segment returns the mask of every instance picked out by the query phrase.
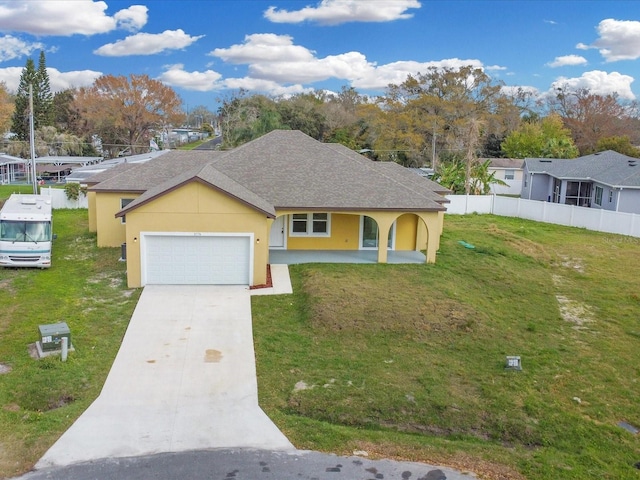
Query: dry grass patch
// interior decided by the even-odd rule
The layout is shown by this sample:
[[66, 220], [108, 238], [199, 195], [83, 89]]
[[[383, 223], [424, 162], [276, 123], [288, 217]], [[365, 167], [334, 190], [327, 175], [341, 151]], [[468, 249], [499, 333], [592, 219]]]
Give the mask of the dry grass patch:
[[576, 329], [583, 329], [585, 325], [594, 321], [594, 314], [591, 307], [587, 305], [570, 299], [562, 295], [556, 295], [559, 305], [561, 315], [564, 320], [573, 323]]
[[[471, 332], [475, 323], [483, 319], [483, 315], [471, 306], [446, 297], [436, 291], [424, 292], [416, 288], [416, 279], [413, 275], [390, 270], [383, 272], [373, 272], [371, 277], [337, 272], [328, 277], [309, 270], [305, 280], [305, 289], [322, 302], [312, 302], [311, 324], [314, 329], [336, 332], [359, 332], [376, 333], [391, 332], [410, 335], [414, 338], [421, 339], [431, 335], [443, 335], [453, 331]], [[394, 289], [387, 288], [390, 282], [394, 284]]]
[[500, 228], [495, 224], [490, 224], [486, 231], [495, 238], [499, 239], [512, 248], [522, 254], [538, 260], [546, 261], [547, 262], [551, 260], [552, 256], [541, 243], [528, 239], [504, 229]]

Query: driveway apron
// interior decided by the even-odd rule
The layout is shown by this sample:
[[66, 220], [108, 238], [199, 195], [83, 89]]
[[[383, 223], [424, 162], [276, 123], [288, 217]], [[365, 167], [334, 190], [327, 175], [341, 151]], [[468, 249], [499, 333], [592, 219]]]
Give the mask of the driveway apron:
[[35, 468], [59, 466], [111, 457], [126, 457], [166, 452], [235, 447], [293, 451], [294, 447], [258, 406], [256, 374], [249, 289], [245, 286], [174, 286], [153, 285], [146, 286], [137, 305], [116, 358], [100, 395], [94, 402], [48, 451]]

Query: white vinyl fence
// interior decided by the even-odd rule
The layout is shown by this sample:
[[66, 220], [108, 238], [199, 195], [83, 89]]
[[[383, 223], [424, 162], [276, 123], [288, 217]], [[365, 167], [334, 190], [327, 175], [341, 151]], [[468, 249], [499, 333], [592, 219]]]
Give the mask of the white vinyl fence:
[[447, 195], [451, 203], [447, 205], [447, 214], [468, 214], [472, 213], [497, 215], [522, 218], [537, 221], [575, 227], [583, 228], [596, 231], [640, 237], [640, 215], [631, 213], [615, 212], [605, 210], [509, 197], [490, 195], [477, 196], [473, 195]]
[[[583, 207], [494, 195], [447, 195], [450, 202], [447, 206], [447, 214], [493, 214], [503, 216], [515, 217], [548, 223], [583, 228], [596, 231], [640, 237], [640, 215]], [[64, 189], [46, 187], [41, 189], [40, 194], [52, 196], [52, 205], [54, 209], [69, 208], [73, 209], [82, 208], [88, 208], [87, 196], [81, 192], [77, 200], [69, 200]]]
[[88, 201], [86, 196], [87, 195], [81, 192], [77, 200], [69, 200], [64, 189], [48, 187], [40, 188], [40, 194], [51, 196], [52, 200], [52, 209], [62, 209], [67, 208], [71, 209], [88, 208]]

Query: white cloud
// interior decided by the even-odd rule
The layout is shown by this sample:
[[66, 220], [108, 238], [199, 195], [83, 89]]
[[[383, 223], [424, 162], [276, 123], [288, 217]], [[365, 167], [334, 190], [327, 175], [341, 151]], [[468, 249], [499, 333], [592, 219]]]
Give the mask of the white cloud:
[[70, 36], [75, 34], [90, 35], [109, 32], [118, 28], [122, 28], [127, 30], [138, 29], [145, 25], [147, 21], [147, 6], [135, 5], [117, 12], [112, 16], [105, 15], [107, 4], [103, 1], [95, 2], [91, 0], [52, 0], [42, 1], [20, 0], [0, 1], [0, 31], [9, 32], [23, 32], [41, 36], [55, 35], [60, 36]]
[[[49, 76], [51, 92], [55, 93], [66, 89], [93, 85], [94, 80], [102, 75], [102, 72], [89, 70], [77, 71], [61, 72], [54, 68], [47, 67], [47, 72]], [[8, 67], [6, 68], [0, 68], [0, 82], [4, 82], [7, 88], [11, 92], [16, 92], [18, 88], [20, 79], [23, 69], [22, 67]]]
[[555, 57], [554, 61], [547, 63], [547, 66], [554, 68], [565, 66], [573, 66], [584, 65], [588, 62], [584, 57], [577, 55], [572, 54], [563, 56]]
[[570, 90], [575, 90], [583, 88], [589, 89], [592, 93], [600, 95], [605, 95], [617, 93], [621, 99], [634, 100], [635, 96], [631, 89], [631, 84], [634, 80], [633, 77], [615, 72], [608, 73], [603, 71], [595, 70], [594, 71], [584, 72], [580, 77], [572, 78], [559, 77], [551, 86], [550, 92], [554, 92], [558, 88], [566, 87]]
[[146, 6], [140, 5], [134, 5], [128, 8], [118, 11], [114, 16], [117, 26], [122, 29], [129, 31], [138, 31], [147, 23], [148, 17], [148, 10]]
[[88, 70], [61, 72], [54, 68], [47, 67], [47, 72], [49, 76], [51, 91], [55, 93], [66, 89], [83, 87], [92, 85], [97, 78], [103, 75], [103, 73], [98, 71]]
[[16, 92], [19, 84], [19, 80], [23, 69], [22, 67], [8, 67], [6, 68], [0, 68], [0, 82], [4, 83], [8, 91], [12, 93]]
[[221, 88], [219, 81], [222, 76], [220, 73], [210, 70], [202, 72], [197, 71], [191, 72], [184, 71], [184, 65], [180, 64], [167, 66], [167, 70], [160, 75], [157, 79], [165, 84], [187, 90], [206, 92], [215, 90]]
[[179, 28], [178, 30], [167, 30], [159, 34], [139, 33], [113, 43], [106, 44], [95, 50], [93, 53], [98, 55], [116, 57], [136, 55], [150, 55], [160, 53], [167, 50], [175, 50], [184, 48], [189, 46], [205, 35], [191, 36], [187, 34]]
[[301, 23], [307, 21], [316, 22], [322, 25], [337, 25], [350, 22], [384, 22], [410, 18], [414, 15], [406, 11], [410, 9], [421, 8], [421, 3], [416, 0], [380, 0], [376, 1], [348, 0], [322, 0], [316, 7], [308, 6], [296, 11], [280, 10], [273, 6], [264, 12], [264, 17], [275, 23]]
[[540, 93], [536, 87], [530, 86], [509, 86], [503, 85], [501, 88], [502, 93], [510, 97], [517, 98], [523, 96], [529, 96], [534, 99], [538, 97]]
[[314, 59], [314, 52], [304, 47], [293, 44], [293, 39], [288, 35], [264, 34], [254, 34], [245, 36], [245, 44], [233, 45], [226, 49], [222, 48], [218, 48], [214, 50], [209, 54], [220, 58], [227, 62], [235, 64], [248, 64], [260, 62], [301, 61], [309, 61]]
[[6, 35], [0, 38], [0, 61], [5, 61], [10, 60], [24, 56], [28, 56], [35, 51], [44, 49], [44, 44], [37, 42], [29, 43], [31, 42], [26, 42], [16, 37], [10, 35]]
[[[368, 89], [384, 89], [391, 83], [401, 83], [411, 74], [424, 73], [430, 68], [458, 68], [468, 65], [478, 68], [484, 68], [480, 60], [463, 60], [455, 58], [429, 62], [401, 61], [379, 66], [374, 62], [370, 62], [361, 52], [350, 52], [318, 58], [313, 51], [293, 43], [293, 39], [287, 35], [263, 34], [245, 36], [245, 43], [224, 49], [219, 48], [209, 53], [231, 64], [244, 64], [248, 66], [248, 77], [257, 80], [264, 80], [286, 84], [308, 84], [333, 78], [350, 82], [353, 87]], [[503, 67], [492, 67], [498, 69]]]
[[386, 88], [390, 84], [399, 84], [406, 80], [408, 75], [415, 75], [419, 73], [425, 73], [432, 68], [441, 69], [443, 68], [456, 69], [466, 66], [471, 66], [475, 68], [482, 68], [482, 63], [478, 60], [463, 60], [454, 58], [437, 61], [424, 62], [406, 61], [400, 61], [379, 66], [375, 66], [362, 74], [350, 79], [353, 87], [357, 88], [373, 90], [378, 90]]
[[243, 78], [229, 78], [224, 81], [224, 87], [230, 89], [238, 89], [242, 88], [251, 91], [265, 92], [266, 93], [275, 96], [281, 96], [286, 97], [301, 93], [310, 93], [314, 90], [311, 88], [306, 88], [299, 84], [285, 86], [273, 81], [245, 77]]
[[611, 19], [605, 19], [600, 22], [597, 28], [598, 33], [600, 37], [591, 45], [586, 45], [580, 42], [576, 47], [580, 49], [593, 48], [597, 48], [607, 62], [613, 62], [623, 60], [634, 60], [640, 58], [640, 21], [627, 21]]
[[157, 80], [174, 87], [178, 87], [187, 90], [205, 92], [227, 89], [244, 89], [257, 92], [263, 92], [270, 95], [279, 96], [290, 96], [299, 93], [305, 93], [312, 92], [313, 88], [306, 88], [299, 84], [285, 86], [277, 82], [271, 80], [247, 77], [237, 78], [228, 78], [223, 81], [220, 73], [210, 70], [203, 72], [196, 71], [192, 72], [185, 71], [183, 63], [165, 67], [166, 71], [159, 76]]
[[277, 68], [273, 68], [273, 63], [257, 62], [249, 65], [249, 73], [251, 77], [265, 79], [283, 83], [311, 83], [332, 78], [351, 80], [364, 76], [368, 76], [370, 71], [376, 67], [367, 61], [365, 56], [357, 52], [348, 52], [348, 53], [332, 56], [328, 56], [322, 59], [314, 58], [307, 61], [300, 61], [296, 62], [284, 61], [277, 62]]

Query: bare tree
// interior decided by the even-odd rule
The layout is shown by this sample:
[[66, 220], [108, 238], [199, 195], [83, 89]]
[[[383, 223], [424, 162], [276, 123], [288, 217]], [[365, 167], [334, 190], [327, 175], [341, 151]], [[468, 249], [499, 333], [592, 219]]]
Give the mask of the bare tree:
[[82, 127], [87, 134], [99, 134], [103, 145], [109, 149], [112, 155], [118, 151], [127, 148], [133, 153], [148, 151], [150, 139], [154, 131], [163, 129], [167, 126], [180, 125], [184, 117], [181, 107], [181, 100], [173, 89], [145, 75], [130, 75], [130, 77], [107, 75], [98, 78], [91, 87], [78, 90], [74, 100], [75, 108], [83, 121]]
[[633, 136], [637, 126], [631, 115], [633, 109], [623, 104], [617, 94], [602, 95], [594, 94], [588, 89], [571, 90], [565, 86], [557, 89], [555, 98], [550, 101], [550, 109], [560, 114], [565, 124], [570, 130], [575, 144], [582, 155], [593, 153], [596, 149], [599, 140], [604, 137]]

